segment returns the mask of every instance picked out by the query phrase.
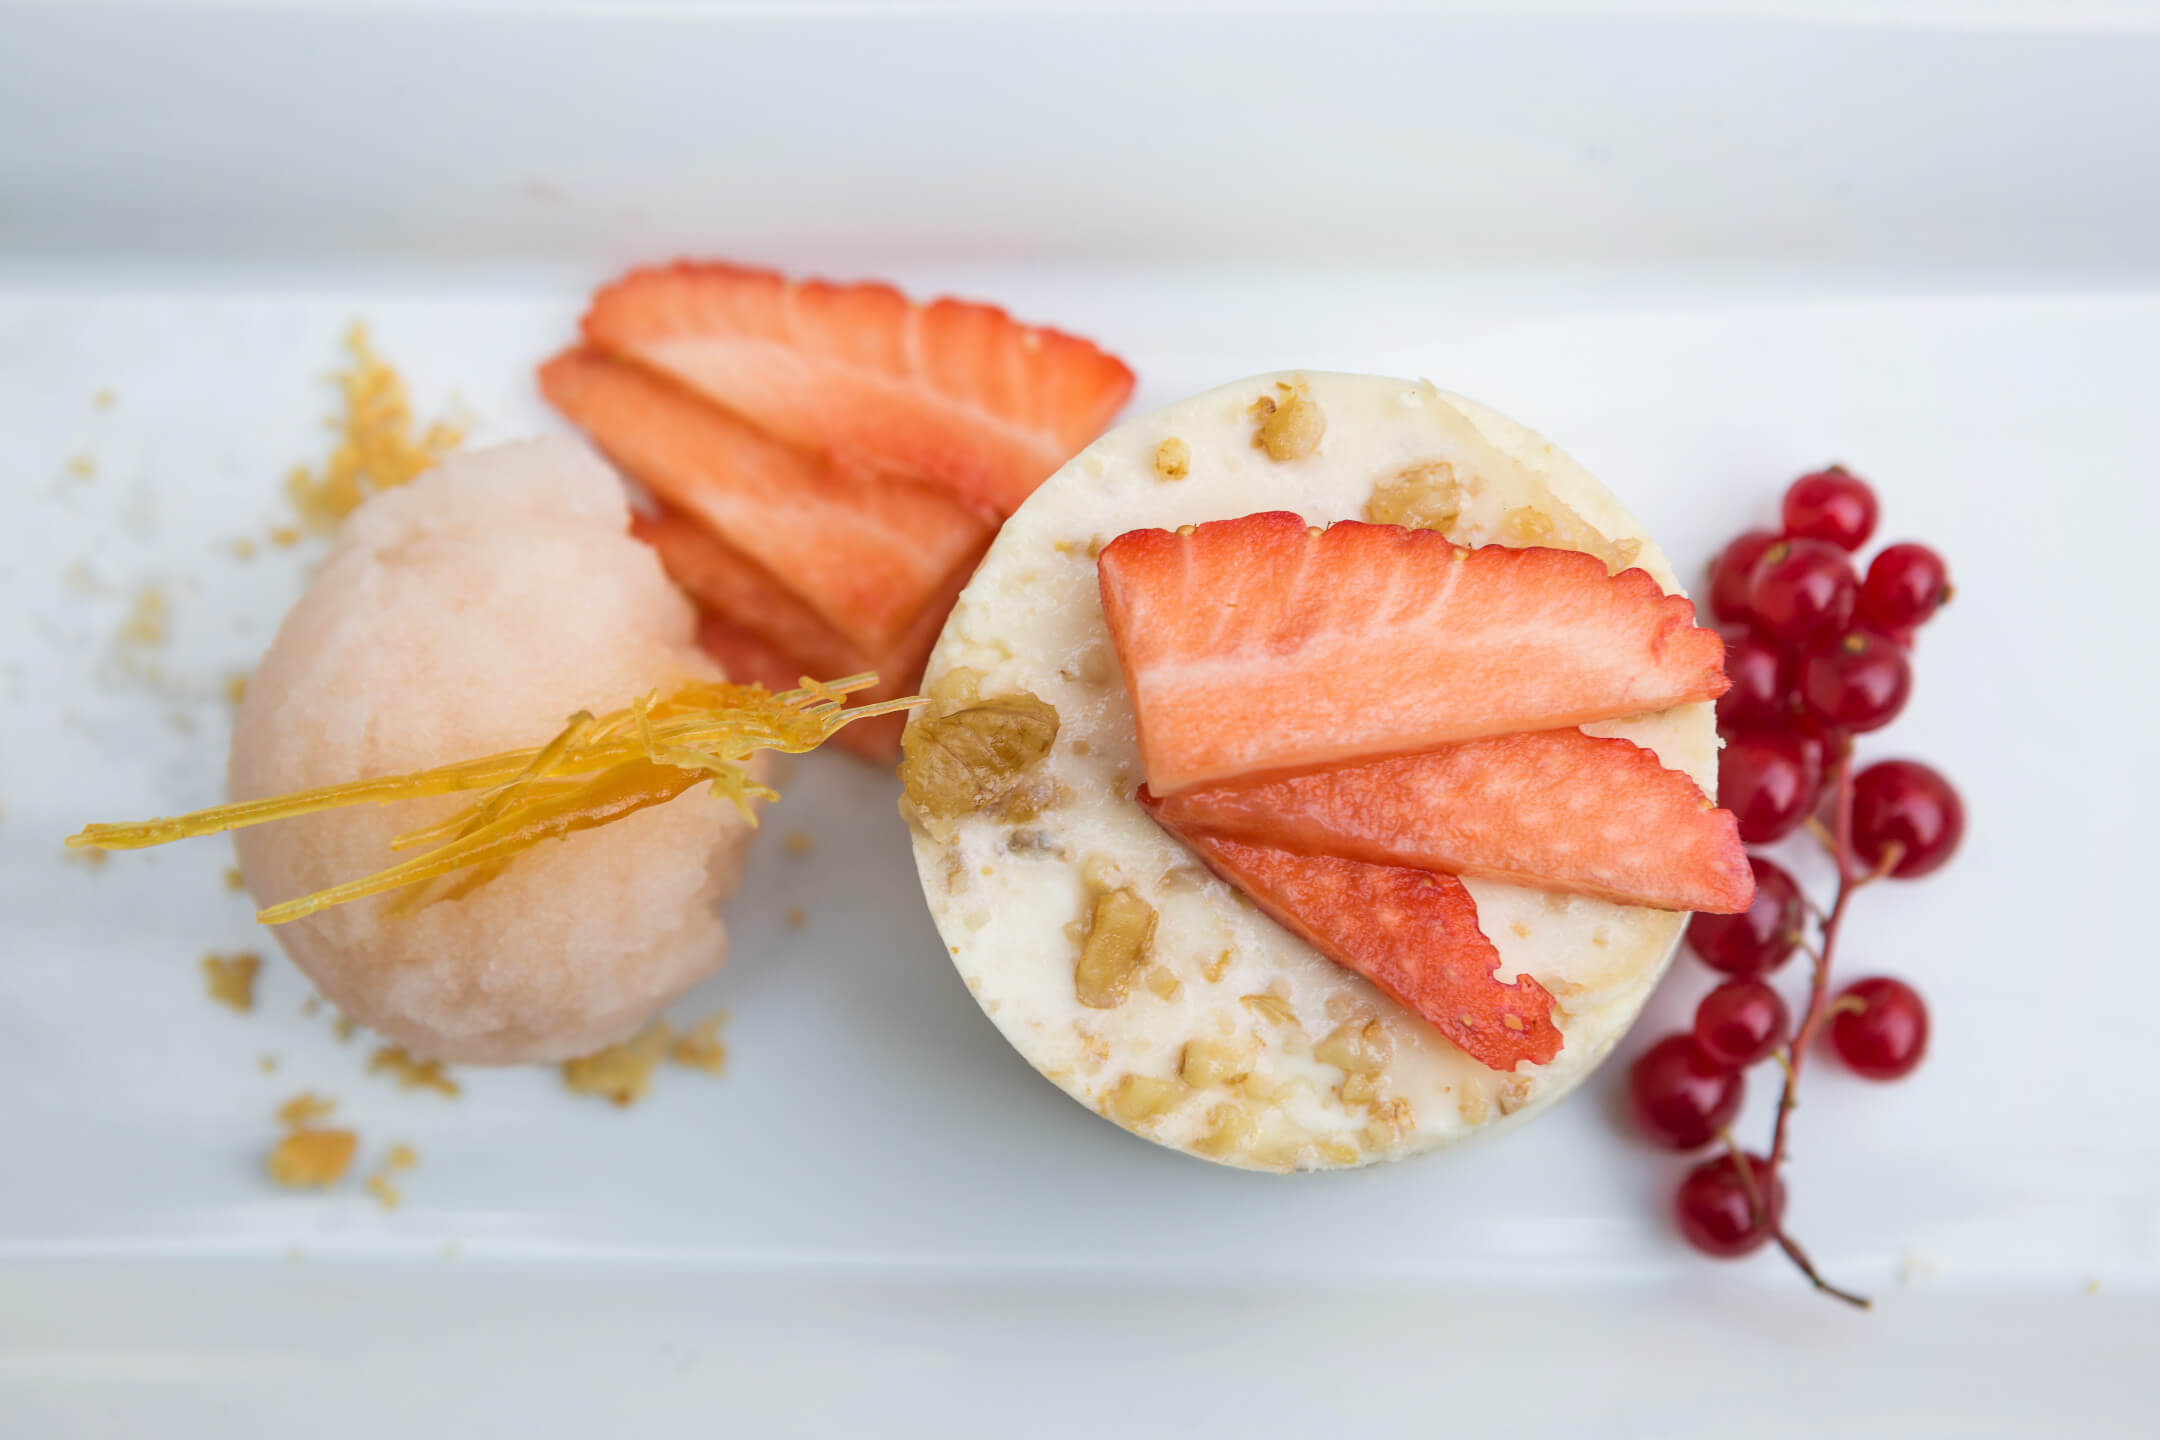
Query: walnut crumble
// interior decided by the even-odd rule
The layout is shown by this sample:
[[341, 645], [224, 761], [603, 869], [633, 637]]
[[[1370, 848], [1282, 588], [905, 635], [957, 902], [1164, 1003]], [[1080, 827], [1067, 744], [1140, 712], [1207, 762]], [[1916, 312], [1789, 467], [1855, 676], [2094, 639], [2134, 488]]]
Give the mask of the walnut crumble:
[[1180, 438], [1172, 437], [1161, 442], [1155, 449], [1152, 465], [1158, 478], [1167, 481], [1183, 480], [1190, 473], [1191, 451], [1189, 444]]
[[1274, 461], [1283, 462], [1305, 459], [1316, 451], [1326, 430], [1326, 415], [1303, 386], [1278, 382], [1276, 397], [1263, 396], [1251, 407], [1259, 419], [1253, 443]]

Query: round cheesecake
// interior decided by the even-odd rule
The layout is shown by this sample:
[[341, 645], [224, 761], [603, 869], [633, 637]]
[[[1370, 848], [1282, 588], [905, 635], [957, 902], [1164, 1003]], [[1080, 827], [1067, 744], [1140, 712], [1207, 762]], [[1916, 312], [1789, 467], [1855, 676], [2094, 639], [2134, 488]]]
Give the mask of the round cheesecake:
[[[993, 1023], [1035, 1068], [1079, 1102], [1143, 1137], [1219, 1163], [1274, 1172], [1360, 1166], [1437, 1148], [1534, 1114], [1584, 1079], [1631, 1024], [1676, 948], [1687, 914], [1466, 877], [1481, 928], [1500, 953], [1499, 979], [1531, 976], [1550, 993], [1563, 1044], [1550, 1062], [1490, 1070], [1362, 978], [1275, 923], [1158, 825], [1134, 798], [1144, 775], [1133, 709], [1103, 612], [1095, 558], [1115, 536], [1282, 510], [1315, 525], [1360, 520], [1439, 530], [1461, 545], [1538, 546], [1589, 551], [1613, 569], [1641, 568], [1669, 593], [1682, 592], [1663, 554], [1601, 483], [1535, 432], [1426, 382], [1293, 371], [1239, 381], [1118, 426], [1065, 465], [1010, 518], [952, 612], [924, 677], [931, 703], [911, 721], [905, 813], [929, 907], [958, 972]], [[1696, 703], [1581, 727], [1634, 742], [1714, 795], [1717, 743], [1712, 705]], [[1081, 956], [1104, 894], [1137, 898], [1129, 923], [1146, 930], [1131, 984], [1112, 997], [1092, 988]], [[981, 765], [959, 800], [927, 783], [916, 744], [968, 709], [998, 723], [940, 752], [944, 781]]]

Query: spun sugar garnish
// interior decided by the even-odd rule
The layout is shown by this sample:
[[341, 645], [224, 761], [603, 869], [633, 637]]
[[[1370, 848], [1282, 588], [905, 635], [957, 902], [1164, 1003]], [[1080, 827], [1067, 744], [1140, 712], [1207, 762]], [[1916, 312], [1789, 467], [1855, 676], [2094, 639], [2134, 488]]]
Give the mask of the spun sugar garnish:
[[807, 754], [851, 722], [923, 703], [911, 696], [849, 708], [846, 697], [878, 683], [867, 673], [775, 694], [760, 686], [699, 682], [598, 717], [579, 711], [548, 744], [407, 774], [356, 781], [142, 822], [90, 825], [66, 840], [70, 849], [92, 852], [142, 848], [333, 809], [470, 792], [478, 797], [445, 821], [394, 838], [393, 850], [421, 849], [423, 853], [364, 877], [265, 908], [255, 917], [263, 924], [285, 923], [338, 904], [445, 880], [438, 890], [403, 897], [413, 906], [458, 897], [485, 884], [516, 856], [542, 842], [605, 825], [674, 798], [703, 782], [756, 825], [752, 801], [776, 798], [775, 791], [752, 778], [745, 763], [758, 750]]

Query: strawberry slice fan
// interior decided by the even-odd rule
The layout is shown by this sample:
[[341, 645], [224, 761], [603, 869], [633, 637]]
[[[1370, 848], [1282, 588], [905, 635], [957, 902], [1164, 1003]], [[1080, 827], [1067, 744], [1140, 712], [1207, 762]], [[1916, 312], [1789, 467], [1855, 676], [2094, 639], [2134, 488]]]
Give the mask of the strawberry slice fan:
[[[795, 682], [875, 670], [882, 680], [870, 699], [911, 694], [950, 607], [1003, 520], [1067, 459], [1100, 433], [1131, 393], [1131, 370], [1084, 339], [1021, 324], [996, 307], [946, 300], [918, 306], [887, 285], [794, 282], [776, 273], [724, 264], [686, 264], [636, 271], [597, 292], [583, 322], [583, 342], [539, 368], [542, 394], [659, 503], [637, 526], [673, 578], [702, 606], [704, 647], [737, 678]], [[839, 742], [876, 761], [897, 762], [900, 715], [849, 729]]]
[[1416, 1013], [1472, 1057], [1496, 1071], [1549, 1062], [1563, 1048], [1549, 993], [1527, 974], [1502, 983], [1498, 950], [1480, 928], [1465, 875], [1661, 909], [1738, 913], [1748, 908], [1754, 882], [1734, 817], [1650, 751], [1625, 739], [1589, 736], [1579, 726], [1716, 698], [1726, 688], [1721, 637], [1695, 624], [1692, 604], [1633, 568], [1614, 575], [1593, 555], [1547, 548], [1461, 547], [1437, 532], [1345, 521], [1320, 530], [1290, 513], [1267, 513], [1172, 531], [1136, 530], [1111, 541], [1098, 560], [1103, 607], [1131, 697], [1147, 781], [1137, 797], [1157, 822], [1283, 926]]

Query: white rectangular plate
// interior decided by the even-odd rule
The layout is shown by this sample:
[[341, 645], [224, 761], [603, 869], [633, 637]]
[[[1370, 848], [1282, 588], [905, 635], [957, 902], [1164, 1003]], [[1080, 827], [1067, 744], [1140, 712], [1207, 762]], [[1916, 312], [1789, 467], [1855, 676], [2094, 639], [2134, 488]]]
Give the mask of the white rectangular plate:
[[[2160, 506], [2150, 472], [2160, 353], [2154, 37], [1695, 22], [1184, 19], [1159, 29], [1053, 22], [364, 15], [0, 10], [0, 603], [0, 936], [0, 1433], [201, 1433], [305, 1412], [315, 1434], [371, 1433], [391, 1421], [547, 1434], [697, 1417], [752, 1433], [1074, 1433], [1343, 1428], [1379, 1433], [1816, 1433], [2149, 1434], [2160, 1323], [2160, 1162], [2148, 889], [2160, 787], [2146, 755]], [[364, 318], [428, 416], [462, 405], [485, 440], [557, 426], [531, 393], [531, 365], [571, 338], [582, 292], [622, 263], [682, 249], [888, 276], [913, 291], [975, 294], [1104, 341], [1142, 375], [1136, 409], [1281, 364], [1427, 375], [1538, 427], [1608, 481], [1691, 573], [1800, 470], [1841, 458], [1878, 484], [1887, 537], [1924, 537], [1951, 557], [1959, 598], [1922, 639], [1912, 708], [1862, 753], [1924, 756], [1964, 787], [1973, 829], [1951, 870], [1859, 899], [1845, 964], [1911, 976], [1934, 1005], [1935, 1050], [1912, 1082], [1880, 1089], [1819, 1069], [1797, 1120], [1792, 1220], [1827, 1272], [1882, 1299], [1868, 1318], [1811, 1297], [1777, 1258], [1714, 1267], [1681, 1249], [1663, 1215], [1680, 1164], [1631, 1143], [1612, 1112], [1621, 1065], [1708, 987], [1684, 958], [1630, 1048], [1557, 1113], [1503, 1141], [1376, 1172], [1285, 1180], [1224, 1172], [1139, 1143], [1068, 1102], [1009, 1053], [953, 976], [921, 907], [888, 779], [823, 755], [797, 766], [734, 908], [731, 964], [681, 1012], [732, 1011], [725, 1077], [670, 1071], [628, 1112], [567, 1096], [551, 1071], [459, 1072], [460, 1099], [399, 1092], [302, 1006], [306, 985], [274, 957], [247, 1018], [208, 1005], [195, 964], [203, 950], [265, 947], [213, 841], [83, 867], [58, 849], [77, 824], [209, 804], [220, 796], [228, 675], [245, 672], [303, 580], [309, 547], [234, 559], [228, 542], [282, 522], [285, 469], [319, 457], [339, 334]], [[260, 1174], [274, 1104], [304, 1087], [335, 1095], [370, 1147], [415, 1145], [404, 1206], [275, 1192]], [[139, 653], [116, 637], [142, 586], [170, 597], [170, 643]], [[1742, 1133], [1766, 1133], [1771, 1096], [1758, 1084]]]

